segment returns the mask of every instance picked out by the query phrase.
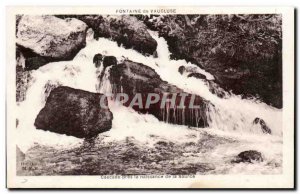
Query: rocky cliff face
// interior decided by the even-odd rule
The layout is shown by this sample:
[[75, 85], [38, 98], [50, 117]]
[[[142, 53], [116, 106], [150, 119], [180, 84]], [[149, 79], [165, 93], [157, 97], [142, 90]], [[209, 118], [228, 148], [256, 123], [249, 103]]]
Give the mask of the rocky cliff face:
[[[204, 127], [208, 126], [208, 119], [207, 112], [211, 105], [209, 102], [198, 96], [187, 93], [175, 86], [163, 81], [157, 73], [151, 68], [140, 63], [133, 62], [126, 59], [123, 63], [113, 66], [110, 70], [110, 79], [112, 86], [113, 93], [118, 93], [123, 92], [129, 96], [129, 101], [123, 105], [130, 106], [137, 94], [141, 94], [141, 98], [144, 105], [150, 94], [157, 93], [160, 97], [158, 101], [147, 108], [136, 105], [133, 106], [133, 109], [139, 112], [152, 114], [160, 120], [170, 123], [199, 127]], [[167, 99], [175, 99], [173, 108], [171, 103], [164, 104], [162, 101], [164, 100], [164, 94]], [[199, 108], [191, 108], [190, 103], [194, 105], [199, 106]], [[186, 96], [183, 100], [182, 95]], [[183, 104], [185, 106], [181, 108]], [[161, 107], [163, 103], [163, 107]]]
[[214, 75], [217, 83], [227, 90], [231, 90], [236, 94], [241, 94], [245, 97], [257, 97], [266, 103], [278, 108], [282, 108], [282, 52], [281, 17], [278, 15], [167, 15], [163, 16], [136, 16], [141, 20], [150, 28], [159, 32], [167, 41], [173, 58], [178, 59], [185, 59], [199, 66]]
[[[108, 131], [112, 126], [112, 122], [113, 116], [109, 109], [100, 106], [102, 94], [93, 93], [68, 87], [63, 86], [59, 86], [51, 91], [49, 96], [47, 99], [45, 107], [40, 111], [35, 120], [34, 126], [38, 129], [74, 136], [80, 138], [90, 138], [95, 136], [102, 132]], [[107, 106], [107, 101], [106, 96], [104, 101]]]
[[86, 37], [87, 25], [83, 22], [74, 18], [70, 19], [61, 19], [53, 16], [43, 15], [42, 16], [38, 15], [31, 16], [29, 15], [24, 15], [19, 18], [17, 25], [17, 35], [16, 33], [17, 42], [16, 40], [17, 48], [22, 54], [25, 58], [25, 67], [27, 70], [36, 69], [45, 64], [51, 62], [55, 61], [70, 60], [76, 55], [78, 51], [84, 47], [86, 43], [85, 41]]
[[147, 30], [148, 30], [147, 26], [143, 22], [139, 21], [136, 17], [125, 15], [116, 15], [112, 16], [104, 15], [57, 15], [57, 17], [63, 18], [67, 18], [74, 17], [79, 19], [86, 23], [90, 27], [94, 30], [94, 34], [95, 38], [103, 37], [111, 39], [116, 42], [120, 45], [122, 45], [126, 48], [131, 48], [145, 55], [152, 55], [156, 51], [157, 43], [151, 36]]

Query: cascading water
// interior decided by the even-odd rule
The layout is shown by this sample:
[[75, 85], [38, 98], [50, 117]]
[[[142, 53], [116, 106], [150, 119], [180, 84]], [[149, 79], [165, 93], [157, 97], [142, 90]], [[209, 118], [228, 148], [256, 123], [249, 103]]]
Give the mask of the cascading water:
[[[193, 93], [198, 95], [213, 103], [215, 107], [210, 107], [208, 115], [211, 119], [209, 125], [211, 128], [225, 131], [234, 131], [242, 133], [252, 132], [253, 133], [262, 133], [261, 130], [257, 130], [257, 128], [253, 127], [253, 122], [256, 117], [264, 119], [271, 129], [274, 135], [282, 135], [281, 122], [282, 115], [281, 110], [279, 110], [262, 103], [251, 100], [243, 99], [239, 96], [233, 94], [225, 99], [223, 99], [211, 93], [207, 84], [205, 81], [194, 78], [188, 78], [178, 72], [178, 68], [182, 65], [196, 68], [209, 79], [213, 79], [213, 76], [196, 66], [183, 60], [170, 60], [170, 55], [166, 41], [162, 38], [158, 37], [155, 32], [150, 32], [154, 39], [158, 42], [157, 52], [158, 58], [146, 57], [135, 51], [122, 48], [116, 46], [116, 43], [100, 38], [98, 42], [103, 42], [98, 44], [98, 48], [96, 50], [100, 53], [108, 53], [116, 57], [120, 60], [125, 57], [133, 61], [142, 63], [152, 68], [160, 75], [162, 79], [177, 86], [187, 92]], [[108, 46], [102, 48], [102, 44]]]
[[[153, 37], [158, 43], [157, 52], [158, 58], [151, 56], [146, 57], [136, 51], [117, 46], [117, 43], [104, 38], [94, 40], [91, 35], [87, 39], [86, 47], [80, 51], [72, 61], [65, 61], [50, 63], [31, 72], [32, 82], [26, 94], [26, 99], [19, 104], [18, 117], [19, 123], [17, 130], [19, 134], [18, 145], [24, 152], [31, 147], [34, 142], [45, 145], [69, 148], [73, 146], [78, 146], [82, 144], [83, 140], [74, 137], [57, 134], [40, 130], [36, 130], [33, 124], [36, 116], [45, 104], [45, 97], [54, 86], [58, 85], [62, 85], [93, 92], [98, 92], [106, 94], [113, 93], [111, 85], [109, 81], [109, 71], [111, 67], [103, 68], [103, 66], [96, 68], [92, 61], [95, 54], [111, 55], [116, 57], [120, 61], [125, 58], [137, 62], [142, 63], [152, 68], [160, 75], [161, 79], [166, 81], [182, 89], [186, 92], [196, 94], [209, 101], [214, 105], [207, 109], [207, 114], [209, 118], [209, 128], [200, 130], [206, 131], [211, 134], [233, 138], [245, 141], [252, 141], [252, 144], [233, 144], [234, 150], [242, 150], [246, 148], [250, 148], [263, 150], [270, 145], [275, 146], [272, 152], [269, 152], [267, 157], [273, 157], [281, 154], [280, 148], [281, 144], [282, 126], [282, 111], [255, 100], [242, 99], [240, 96], [234, 95], [227, 96], [227, 98], [221, 98], [210, 92], [208, 84], [203, 80], [181, 75], [178, 71], [179, 66], [191, 67], [196, 68], [210, 80], [215, 79], [212, 75], [208, 73], [196, 66], [183, 60], [170, 60], [170, 55], [166, 41], [162, 38], [158, 37], [155, 32], [150, 32]], [[102, 134], [107, 137], [104, 141], [114, 140], [126, 137], [133, 136], [141, 141], [150, 142], [149, 135], [155, 135], [176, 141], [185, 141], [192, 135], [197, 136], [199, 129], [190, 129], [186, 126], [173, 125], [161, 122], [151, 115], [141, 115], [129, 108], [118, 106], [110, 99], [109, 106], [114, 116], [112, 129]], [[263, 119], [272, 130], [272, 135], [263, 134], [261, 130], [257, 127], [253, 126], [253, 120], [257, 117]], [[233, 148], [225, 146], [209, 154], [215, 155], [224, 152], [224, 150]], [[23, 134], [30, 134], [30, 138], [22, 138]], [[197, 110], [194, 117], [199, 117]], [[29, 109], [31, 114], [26, 114]]]
[[209, 109], [210, 124], [211, 128], [226, 131], [236, 131], [242, 133], [248, 132], [259, 133], [262, 131], [254, 130], [253, 124], [253, 120], [257, 117], [263, 118], [272, 129], [274, 134], [278, 135], [282, 135], [281, 121], [282, 115], [282, 111], [262, 103], [251, 100], [243, 99], [239, 96], [231, 94], [230, 96], [225, 99], [219, 97], [211, 93], [205, 81], [194, 78], [187, 78], [179, 74], [178, 69], [179, 65], [191, 66], [196, 68], [209, 79], [214, 79], [213, 76], [201, 69], [195, 65], [186, 62], [182, 60], [177, 61], [173, 60], [170, 60], [170, 54], [168, 50], [168, 46], [166, 42], [163, 38], [159, 38], [156, 33], [152, 32], [151, 33], [154, 39], [158, 42], [158, 46], [157, 50], [158, 54], [158, 59], [156, 64], [159, 64], [159, 69], [152, 65], [151, 67], [156, 69], [162, 78], [163, 79], [183, 89], [187, 92], [197, 94], [213, 103], [215, 106]]

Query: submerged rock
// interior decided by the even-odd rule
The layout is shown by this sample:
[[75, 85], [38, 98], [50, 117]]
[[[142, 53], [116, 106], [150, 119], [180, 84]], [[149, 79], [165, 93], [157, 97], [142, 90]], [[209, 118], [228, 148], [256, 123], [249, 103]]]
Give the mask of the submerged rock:
[[43, 65], [50, 62], [64, 60], [71, 60], [77, 53], [81, 49], [85, 47], [86, 33], [88, 26], [83, 22], [75, 18], [71, 19], [61, 19], [53, 16], [47, 15], [24, 15], [18, 20], [17, 36], [16, 34], [17, 41], [16, 41], [20, 51], [22, 52], [25, 57], [25, 65], [26, 69], [36, 69]]
[[[207, 113], [212, 104], [199, 96], [187, 93], [175, 86], [163, 81], [157, 73], [151, 68], [142, 64], [127, 60], [115, 66], [110, 69], [110, 81], [112, 85], [112, 90], [114, 94], [121, 93], [125, 93], [129, 96], [129, 100], [123, 105], [130, 106], [135, 110], [142, 113], [152, 114], [160, 120], [170, 123], [199, 127], [207, 127], [209, 119]], [[145, 103], [151, 94], [156, 94], [160, 97], [154, 103], [146, 107]], [[140, 93], [140, 99], [143, 103], [142, 107], [133, 103], [137, 98]], [[170, 102], [164, 103], [164, 102], [169, 101], [173, 98], [174, 100], [174, 106]], [[194, 105], [199, 107], [191, 107], [190, 104]], [[151, 97], [151, 100], [155, 101], [156, 100]], [[182, 98], [183, 94], [187, 97]]]
[[95, 38], [102, 37], [111, 39], [116, 42], [120, 45], [122, 45], [126, 48], [131, 48], [146, 55], [150, 54], [151, 56], [156, 51], [157, 43], [151, 36], [149, 33], [146, 25], [135, 17], [127, 15], [116, 15], [112, 16], [104, 15], [61, 15], [57, 15], [57, 17], [64, 18], [75, 17], [84, 22], [90, 27], [94, 30], [94, 34]]
[[183, 74], [185, 71], [185, 66], [181, 66], [178, 68], [178, 72], [181, 74]]
[[257, 117], [257, 118], [254, 119], [253, 123], [254, 125], [258, 125], [260, 126], [263, 133], [267, 134], [271, 134], [271, 129], [268, 127], [263, 119]]
[[16, 147], [16, 158], [17, 162], [21, 162], [21, 161], [25, 160], [25, 156], [24, 152], [22, 152], [20, 148], [17, 146]]
[[[152, 30], [158, 31], [159, 35], [165, 38], [168, 43], [172, 59], [184, 59], [197, 65], [214, 76], [216, 81], [222, 88], [244, 97], [257, 97], [268, 104], [278, 108], [282, 108], [282, 19], [278, 14], [266, 15], [261, 14], [255, 15], [198, 15], [163, 15], [157, 16], [153, 15], [147, 16], [135, 15]], [[257, 28], [258, 24], [261, 27]]]
[[[59, 86], [51, 91], [49, 96], [47, 99], [45, 107], [40, 111], [35, 120], [34, 124], [36, 128], [61, 134], [71, 135], [80, 138], [91, 138], [98, 135], [98, 134], [109, 130], [112, 126], [112, 122], [113, 116], [109, 109], [100, 106], [100, 98], [104, 95], [96, 93], [93, 93], [81, 90], [63, 86]], [[105, 103], [107, 106], [107, 100], [105, 96]]]
[[248, 163], [259, 162], [263, 162], [263, 158], [261, 153], [257, 151], [253, 150], [248, 150], [250, 151], [244, 151], [238, 154], [238, 155], [236, 159], [231, 162], [236, 163], [241, 163], [239, 162]]

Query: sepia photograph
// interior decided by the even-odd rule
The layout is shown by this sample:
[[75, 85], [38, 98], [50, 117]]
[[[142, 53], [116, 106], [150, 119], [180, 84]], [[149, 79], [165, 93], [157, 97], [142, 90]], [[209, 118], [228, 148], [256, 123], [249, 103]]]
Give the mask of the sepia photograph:
[[7, 46], [8, 55], [7, 68], [7, 180], [9, 188], [278, 188], [294, 188], [294, 8], [258, 8], [152, 7], [125, 8], [121, 7], [78, 7], [74, 8], [34, 7], [9, 7], [7, 14], [9, 36]]

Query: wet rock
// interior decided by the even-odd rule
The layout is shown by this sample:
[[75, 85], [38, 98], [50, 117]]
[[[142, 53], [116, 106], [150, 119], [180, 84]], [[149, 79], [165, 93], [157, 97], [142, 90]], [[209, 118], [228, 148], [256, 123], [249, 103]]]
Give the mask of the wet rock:
[[[104, 56], [100, 54], [95, 54], [93, 62], [94, 60], [95, 65], [98, 69], [97, 70], [96, 72], [98, 80], [98, 83], [96, 87], [98, 92], [103, 86], [105, 84], [106, 80], [103, 79], [107, 71], [107, 67], [114, 65], [117, 65], [118, 61], [117, 61], [116, 57], [112, 56]], [[98, 67], [102, 66], [102, 68], [100, 68]]]
[[56, 81], [54, 81], [48, 80], [44, 87], [44, 93], [45, 99], [44, 97], [44, 102], [46, 102], [48, 97], [49, 97], [50, 94], [53, 89], [58, 87], [62, 85], [60, 82]]
[[94, 63], [96, 68], [100, 67], [103, 60], [103, 55], [101, 54], [96, 54], [93, 59], [93, 63]]
[[153, 54], [154, 59], [155, 58], [158, 58], [158, 54], [156, 49]]
[[118, 61], [117, 61], [116, 57], [112, 56], [104, 56], [101, 54], [96, 54], [93, 59], [93, 63], [94, 63], [96, 67], [100, 67], [103, 62], [104, 69], [108, 67], [113, 65], [117, 65]]
[[116, 57], [112, 56], [105, 56], [103, 60], [104, 69], [105, 68], [109, 66], [116, 65], [117, 65], [117, 61]]
[[[170, 123], [199, 127], [207, 127], [208, 123], [207, 112], [213, 105], [199, 96], [187, 93], [173, 85], [170, 84], [162, 80], [158, 74], [151, 68], [142, 64], [127, 60], [126, 60], [110, 69], [110, 81], [112, 85], [112, 89], [113, 93], [125, 93], [129, 96], [129, 100], [123, 105], [128, 106], [132, 106], [133, 109], [141, 113], [148, 114], [152, 114], [160, 120]], [[148, 96], [152, 94], [157, 94], [159, 97], [155, 103], [151, 103], [149, 107], [144, 106]], [[143, 104], [142, 108], [138, 105], [131, 104], [137, 96], [137, 94], [141, 94], [141, 97]], [[171, 105], [170, 102], [166, 103], [163, 103], [164, 99], [168, 99], [170, 101], [173, 97], [175, 105]], [[190, 104], [197, 106], [193, 108]], [[182, 98], [183, 94], [187, 97]]]
[[62, 18], [75, 17], [83, 21], [90, 27], [94, 30], [94, 37], [96, 38], [100, 37], [109, 38], [116, 42], [120, 45], [122, 45], [126, 48], [131, 48], [145, 55], [152, 55], [156, 51], [157, 43], [151, 36], [147, 30], [148, 30], [146, 25], [135, 17], [127, 15], [116, 15], [112, 16], [102, 15], [79, 15], [75, 16], [69, 15], [58, 15], [56, 16]]
[[182, 75], [186, 75], [187, 73], [187, 77], [192, 77], [203, 80], [208, 85], [210, 92], [211, 92], [221, 98], [225, 98], [227, 97], [229, 93], [227, 92], [216, 83], [212, 80], [207, 80], [207, 77], [204, 75], [200, 73], [199, 74], [199, 70], [197, 67], [193, 67], [187, 66], [189, 67], [181, 66], [178, 68], [178, 72]]
[[[100, 100], [103, 95], [102, 94], [94, 93], [63, 86], [59, 86], [51, 91], [49, 96], [44, 107], [39, 113], [36, 118], [34, 124], [37, 129], [63, 134], [74, 136], [80, 138], [91, 138], [96, 136], [100, 133], [107, 131], [111, 128], [113, 116], [109, 109], [104, 107], [100, 107]], [[104, 102], [107, 106], [107, 100], [105, 96]]]
[[24, 162], [26, 156], [17, 145], [16, 147], [16, 166], [17, 174], [19, 175], [22, 170], [24, 170], [24, 165], [21, 164]]
[[220, 85], [211, 80], [208, 80], [207, 83], [209, 87], [209, 91], [221, 98], [228, 98], [230, 95], [230, 93], [226, 91], [222, 88], [219, 86]]
[[23, 15], [18, 21], [17, 36], [16, 34], [17, 41], [16, 41], [20, 51], [22, 52], [25, 58], [25, 66], [27, 70], [36, 69], [45, 64], [53, 61], [70, 60], [76, 55], [79, 50], [85, 47], [86, 32], [88, 27], [85, 23], [79, 20], [75, 19], [61, 19], [53, 16], [45, 15], [33, 15], [35, 16], [27, 15]]
[[257, 151], [253, 150], [248, 150], [250, 151], [244, 151], [239, 154], [238, 154], [237, 158], [232, 161], [234, 163], [241, 163], [239, 162], [248, 163], [259, 162], [263, 162], [263, 158], [261, 153]]
[[17, 47], [16, 54], [16, 100], [17, 102], [21, 102], [25, 100], [27, 91], [30, 85], [31, 79], [32, 81], [31, 71], [26, 71], [25, 64], [25, 58], [22, 52]]
[[258, 125], [260, 126], [263, 133], [267, 134], [271, 134], [271, 129], [268, 127], [263, 119], [257, 117], [257, 118], [254, 119], [253, 123], [254, 125]]
[[18, 26], [19, 22], [23, 15], [16, 15], [16, 35], [18, 31]]

